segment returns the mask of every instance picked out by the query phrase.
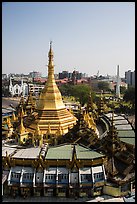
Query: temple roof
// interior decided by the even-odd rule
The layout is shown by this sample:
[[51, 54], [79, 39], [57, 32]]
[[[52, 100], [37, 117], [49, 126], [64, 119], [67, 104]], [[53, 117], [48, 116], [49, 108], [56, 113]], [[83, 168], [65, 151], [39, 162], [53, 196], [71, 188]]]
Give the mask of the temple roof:
[[72, 149], [71, 145], [67, 144], [65, 145], [63, 145], [49, 148], [47, 153], [45, 159], [72, 159]]
[[[132, 127], [128, 120], [126, 119], [124, 115], [120, 115], [114, 114], [113, 121], [114, 126], [116, 127], [118, 136], [122, 142], [127, 143], [133, 145], [135, 145], [135, 132]], [[107, 121], [111, 122], [112, 120], [111, 121], [111, 116], [112, 114], [110, 113], [108, 113], [104, 115], [106, 117]]]
[[30, 148], [20, 149], [16, 152], [18, 153], [16, 153], [11, 157], [15, 158], [19, 158], [22, 159], [20, 158], [29, 159], [34, 159], [38, 158], [41, 148], [39, 147], [35, 148], [37, 147], [32, 147]]
[[80, 145], [76, 145], [76, 151], [77, 159], [95, 159], [96, 158], [103, 157], [106, 156], [102, 154], [90, 149], [91, 148], [87, 148]]

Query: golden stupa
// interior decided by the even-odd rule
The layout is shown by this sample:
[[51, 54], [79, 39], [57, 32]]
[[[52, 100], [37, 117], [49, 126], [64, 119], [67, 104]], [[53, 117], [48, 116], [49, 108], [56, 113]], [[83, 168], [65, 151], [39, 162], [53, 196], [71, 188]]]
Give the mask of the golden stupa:
[[33, 132], [34, 133], [37, 126], [38, 125], [42, 135], [47, 134], [48, 134], [50, 128], [50, 134], [57, 135], [58, 135], [59, 129], [62, 134], [63, 135], [67, 133], [69, 129], [73, 127], [76, 123], [77, 118], [71, 113], [66, 108], [63, 102], [61, 94], [56, 84], [54, 76], [54, 66], [53, 59], [52, 42], [50, 42], [50, 49], [48, 55], [49, 59], [48, 68], [48, 79], [46, 84], [41, 93], [35, 108], [35, 112], [37, 112], [37, 115], [34, 121], [27, 128], [29, 132]]

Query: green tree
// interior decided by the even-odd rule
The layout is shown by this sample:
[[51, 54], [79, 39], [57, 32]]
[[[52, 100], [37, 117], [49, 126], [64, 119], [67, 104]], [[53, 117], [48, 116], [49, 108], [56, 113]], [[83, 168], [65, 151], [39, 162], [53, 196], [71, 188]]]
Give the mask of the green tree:
[[101, 81], [99, 82], [98, 83], [98, 88], [101, 90], [106, 91], [110, 90], [109, 85], [109, 83], [105, 81]]
[[[91, 88], [87, 85], [83, 85], [85, 84], [81, 85], [77, 85], [73, 86], [72, 92], [72, 96], [74, 96], [76, 100], [78, 100], [83, 107], [85, 103], [87, 103], [89, 95], [90, 89]], [[93, 100], [94, 98], [95, 93], [93, 91], [92, 94]]]
[[126, 89], [126, 87], [122, 86], [120, 86], [120, 93], [123, 94], [125, 93]]
[[65, 84], [60, 86], [59, 85], [59, 89], [62, 95], [65, 96], [71, 96], [72, 94], [73, 85]]
[[123, 95], [123, 100], [127, 102], [130, 102], [134, 108], [135, 104], [135, 88], [133, 87], [129, 87], [125, 92], [124, 97]]

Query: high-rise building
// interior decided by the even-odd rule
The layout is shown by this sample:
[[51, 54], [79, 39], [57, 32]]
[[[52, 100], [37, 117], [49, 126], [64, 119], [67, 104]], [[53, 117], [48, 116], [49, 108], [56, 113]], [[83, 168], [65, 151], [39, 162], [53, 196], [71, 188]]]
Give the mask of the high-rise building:
[[34, 78], [38, 78], [41, 77], [41, 73], [39, 72], [34, 71], [29, 73], [30, 77]]
[[59, 79], [69, 78], [69, 75], [68, 71], [61, 71], [63, 72], [59, 73]]
[[133, 86], [135, 86], [135, 71], [131, 72], [133, 71], [129, 70], [125, 72], [125, 79], [127, 84]]

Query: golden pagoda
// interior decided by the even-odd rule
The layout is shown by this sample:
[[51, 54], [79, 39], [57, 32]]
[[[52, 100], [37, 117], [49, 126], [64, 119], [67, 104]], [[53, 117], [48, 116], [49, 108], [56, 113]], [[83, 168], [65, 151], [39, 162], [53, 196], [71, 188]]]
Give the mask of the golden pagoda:
[[18, 133], [22, 134], [26, 132], [26, 129], [23, 124], [23, 117], [21, 117], [20, 121], [20, 125], [17, 127], [18, 131]]
[[98, 115], [96, 110], [97, 108], [96, 104], [94, 103], [93, 102], [91, 91], [90, 91], [88, 99], [87, 108], [86, 108], [90, 116], [93, 116], [93, 118], [96, 122], [97, 121]]
[[98, 131], [96, 125], [96, 124], [92, 116], [93, 115], [89, 115], [88, 111], [86, 111], [83, 113], [84, 119], [86, 122], [88, 126], [88, 128], [90, 128], [94, 130], [94, 133], [95, 131], [98, 135]]
[[18, 139], [20, 145], [21, 144], [25, 143], [28, 138], [28, 133], [25, 127], [24, 128], [23, 120], [23, 116], [21, 116], [20, 120], [20, 124], [16, 129], [16, 133], [18, 136], [17, 135]]
[[70, 128], [74, 128], [73, 127], [76, 123], [77, 118], [67, 110], [63, 102], [61, 94], [56, 84], [54, 76], [54, 68], [53, 59], [52, 42], [50, 42], [50, 49], [48, 55], [49, 59], [48, 68], [48, 78], [47, 82], [45, 86], [41, 92], [35, 111], [37, 113], [37, 117], [35, 119], [28, 127], [28, 131], [34, 133], [36, 128], [37, 123], [41, 132], [41, 134], [45, 135], [49, 133], [49, 123], [50, 125], [50, 134], [55, 135], [58, 131], [60, 128], [62, 132], [62, 135], [66, 134]]
[[14, 111], [13, 111], [11, 119], [11, 123], [12, 121], [14, 123], [17, 119], [15, 115]]
[[27, 99], [25, 105], [25, 110], [27, 113], [31, 113], [35, 108], [35, 104], [34, 97], [32, 91], [30, 91]]

